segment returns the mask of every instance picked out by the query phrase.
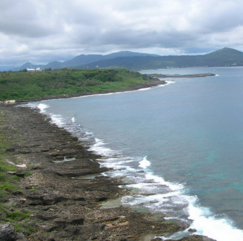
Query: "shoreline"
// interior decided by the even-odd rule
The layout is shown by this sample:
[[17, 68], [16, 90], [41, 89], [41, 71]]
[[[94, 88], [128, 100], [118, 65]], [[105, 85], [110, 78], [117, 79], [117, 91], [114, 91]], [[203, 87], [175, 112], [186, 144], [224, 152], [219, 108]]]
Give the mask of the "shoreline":
[[205, 73], [201, 74], [190, 74], [182, 75], [184, 74], [180, 75], [172, 75], [156, 74], [151, 74], [151, 76], [154, 76], [156, 78], [199, 78], [203, 77], [216, 76], [216, 74], [210, 73]]
[[[100, 206], [105, 202], [116, 199], [128, 194], [128, 190], [119, 188], [119, 185], [123, 184], [119, 178], [114, 178], [99, 176], [102, 172], [109, 170], [106, 168], [101, 168], [98, 159], [103, 157], [94, 154], [87, 150], [78, 140], [65, 130], [51, 123], [47, 116], [29, 108], [17, 107], [7, 105], [0, 108], [1, 111], [7, 115], [10, 140], [13, 145], [6, 150], [15, 160], [19, 164], [25, 164], [28, 168], [24, 171], [31, 171], [31, 176], [23, 178], [20, 183], [22, 191], [21, 194], [11, 196], [11, 199], [19, 205], [17, 208], [28, 209], [31, 214], [31, 220], [35, 222], [39, 230], [38, 233], [32, 233], [28, 240], [128, 240], [152, 240], [156, 235], [161, 236], [179, 231], [183, 231], [187, 228], [184, 224], [177, 222], [166, 221], [162, 215], [136, 212], [129, 208], [121, 206], [104, 209]], [[197, 235], [193, 235], [179, 240], [213, 240], [202, 236]], [[11, 138], [11, 131], [19, 137], [24, 136], [24, 139], [15, 144], [16, 140]], [[88, 175], [98, 175], [91, 180]], [[63, 160], [75, 158], [75, 160], [67, 162]], [[17, 171], [21, 172], [24, 170], [20, 169]]]
[[59, 99], [70, 98], [85, 96], [90, 96], [100, 94], [106, 94], [123, 92], [139, 90], [158, 86], [162, 85], [166, 85], [168, 81], [166, 80], [160, 80], [160, 78], [194, 78], [199, 77], [216, 76], [215, 74], [209, 73], [204, 73], [206, 74], [202, 74], [182, 75], [173, 75], [153, 74], [149, 74], [150, 77], [148, 82], [144, 83], [145, 84], [140, 84], [133, 86], [118, 89], [103, 91], [87, 92], [71, 94], [66, 94], [51, 96], [42, 97], [25, 99], [13, 100], [6, 100], [0, 101], [0, 105], [11, 104], [19, 104], [29, 102], [33, 102], [45, 100]]
[[15, 100], [15, 103], [19, 104], [29, 102], [33, 102], [45, 100], [58, 99], [70, 98], [77, 97], [86, 96], [90, 96], [100, 94], [106, 94], [123, 92], [139, 90], [148, 88], [155, 87], [162, 85], [166, 85], [168, 83], [164, 80], [160, 80], [157, 78], [155, 78], [146, 83], [133, 86], [127, 87], [121, 89], [117, 89], [105, 91], [89, 92], [80, 93], [72, 94], [67, 94], [52, 96], [43, 97], [39, 98], [34, 98], [18, 100]]

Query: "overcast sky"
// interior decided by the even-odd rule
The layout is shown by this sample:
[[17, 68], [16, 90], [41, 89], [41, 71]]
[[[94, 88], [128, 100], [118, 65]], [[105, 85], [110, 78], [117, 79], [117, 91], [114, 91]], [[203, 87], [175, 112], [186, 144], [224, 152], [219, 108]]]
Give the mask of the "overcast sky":
[[200, 54], [210, 52], [225, 47], [230, 47], [243, 51], [243, 0], [237, 0], [112, 0], [0, 0], [0, 65], [21, 65], [28, 61], [34, 64], [47, 63], [54, 60], [64, 61], [81, 54], [88, 54], [95, 53], [104, 54], [124, 50], [152, 53], [163, 55]]

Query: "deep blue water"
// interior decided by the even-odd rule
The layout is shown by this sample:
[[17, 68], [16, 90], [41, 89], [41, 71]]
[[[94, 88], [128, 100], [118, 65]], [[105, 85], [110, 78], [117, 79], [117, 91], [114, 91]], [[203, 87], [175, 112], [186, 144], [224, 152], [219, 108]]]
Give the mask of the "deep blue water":
[[189, 195], [196, 195], [199, 199], [201, 205], [209, 208], [219, 217], [225, 214], [233, 220], [238, 228], [243, 228], [243, 113], [243, 67], [233, 67], [231, 68], [196, 68], [157, 70], [140, 71], [144, 73], [158, 73], [181, 74], [204, 73], [216, 73], [215, 77], [173, 79], [175, 83], [160, 87], [153, 88], [145, 91], [137, 91], [108, 95], [101, 95], [70, 99], [46, 101], [41, 102], [50, 106], [47, 110], [48, 113], [59, 114], [70, 120], [75, 116], [76, 123], [92, 133], [97, 138], [104, 140], [109, 148], [121, 151], [126, 156], [142, 158], [146, 155], [151, 164], [149, 170], [168, 181], [182, 183]]

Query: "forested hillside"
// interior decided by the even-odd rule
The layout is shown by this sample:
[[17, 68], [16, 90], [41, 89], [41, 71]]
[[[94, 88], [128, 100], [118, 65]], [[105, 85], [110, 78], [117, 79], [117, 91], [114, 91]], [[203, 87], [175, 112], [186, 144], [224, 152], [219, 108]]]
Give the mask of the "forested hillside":
[[28, 72], [24, 71], [14, 72], [0, 72], [0, 100], [6, 100], [13, 99], [17, 100], [22, 99], [35, 98], [68, 94], [114, 90], [145, 83], [150, 78], [146, 75], [143, 75], [139, 73], [126, 70], [102, 70], [96, 69], [92, 70], [74, 69], [62, 69], [60, 70], [48, 70], [37, 72]]

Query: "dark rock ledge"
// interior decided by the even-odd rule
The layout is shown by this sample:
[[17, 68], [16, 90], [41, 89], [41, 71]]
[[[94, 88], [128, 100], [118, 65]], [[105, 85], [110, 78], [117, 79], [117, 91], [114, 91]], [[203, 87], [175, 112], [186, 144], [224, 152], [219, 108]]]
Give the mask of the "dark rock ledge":
[[[1, 106], [0, 113], [4, 113], [5, 119], [3, 125], [8, 138], [12, 145], [6, 149], [12, 163], [24, 165], [27, 167], [19, 167], [16, 173], [20, 173], [24, 170], [32, 174], [21, 179], [20, 184], [20, 191], [9, 191], [8, 200], [5, 200], [5, 205], [10, 205], [11, 209], [31, 213], [29, 219], [35, 227], [33, 232], [25, 239], [22, 234], [17, 234], [9, 224], [4, 224], [0, 218], [0, 240], [24, 240], [45, 241], [96, 240], [100, 241], [107, 240], [122, 241], [129, 240], [152, 240], [156, 235], [161, 236], [186, 229], [185, 224], [169, 222], [163, 219], [162, 215], [157, 219], [151, 214], [136, 212], [123, 206], [107, 208], [100, 208], [102, 202], [120, 197], [129, 191], [118, 188], [121, 180], [97, 175], [107, 170], [100, 167], [96, 159], [101, 157], [88, 152], [86, 148], [67, 132], [50, 123], [46, 117], [28, 108], [8, 106]], [[210, 240], [205, 237], [194, 235], [180, 240], [187, 241]], [[75, 161], [55, 163], [54, 161], [63, 159], [65, 155], [69, 158], [76, 157]], [[85, 178], [88, 174], [97, 174], [94, 179]]]

